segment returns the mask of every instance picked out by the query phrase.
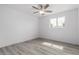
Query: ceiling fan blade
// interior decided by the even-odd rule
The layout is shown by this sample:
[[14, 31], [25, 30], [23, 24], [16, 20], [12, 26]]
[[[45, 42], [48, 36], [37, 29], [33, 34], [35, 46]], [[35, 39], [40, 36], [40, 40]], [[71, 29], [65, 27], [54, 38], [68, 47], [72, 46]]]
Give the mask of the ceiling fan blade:
[[46, 4], [44, 7], [44, 9], [47, 9], [49, 6], [49, 4]]
[[43, 8], [42, 4], [38, 4], [38, 5], [40, 8], [41, 10]]
[[51, 10], [47, 10], [44, 12], [51, 13], [53, 12]]
[[35, 13], [39, 13], [37, 10], [36, 12], [32, 12], [35, 14]]
[[32, 6], [33, 8], [38, 10], [40, 9], [34, 6]]

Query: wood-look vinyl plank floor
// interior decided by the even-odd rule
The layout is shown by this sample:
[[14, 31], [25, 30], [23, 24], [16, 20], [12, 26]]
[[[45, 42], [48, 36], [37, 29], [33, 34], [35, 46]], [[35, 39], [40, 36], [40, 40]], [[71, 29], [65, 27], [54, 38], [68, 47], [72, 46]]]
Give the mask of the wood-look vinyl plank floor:
[[47, 39], [43, 39], [39, 38], [39, 39], [32, 40], [20, 43], [19, 43], [9, 46], [1, 48], [0, 49], [0, 55], [79, 55], [79, 46], [78, 45], [74, 45], [61, 42], [51, 40]]

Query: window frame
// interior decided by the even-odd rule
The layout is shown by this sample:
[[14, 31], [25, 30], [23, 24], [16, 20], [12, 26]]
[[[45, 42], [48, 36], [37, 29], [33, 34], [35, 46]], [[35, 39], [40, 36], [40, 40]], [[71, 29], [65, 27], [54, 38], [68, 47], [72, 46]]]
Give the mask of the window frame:
[[[66, 17], [67, 16], [57, 16], [59, 17], [55, 17], [51, 19], [50, 20], [50, 24], [52, 28], [60, 28], [64, 28]], [[62, 26], [59, 25], [59, 23], [58, 19], [63, 17], [64, 19], [65, 20], [61, 22], [62, 24]], [[56, 19], [56, 25], [57, 26], [53, 27], [53, 25], [51, 21], [51, 20], [55, 19]]]

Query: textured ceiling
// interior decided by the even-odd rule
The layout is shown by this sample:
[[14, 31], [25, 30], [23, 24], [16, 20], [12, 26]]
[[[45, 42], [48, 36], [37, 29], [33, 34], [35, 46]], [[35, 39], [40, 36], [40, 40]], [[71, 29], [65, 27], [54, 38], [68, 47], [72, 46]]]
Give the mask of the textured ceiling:
[[[40, 15], [36, 14], [37, 15], [33, 14], [34, 8], [33, 10], [32, 5], [35, 5], [33, 4], [8, 4], [4, 5], [4, 6], [12, 8], [17, 10], [28, 14], [33, 16], [40, 17]], [[79, 4], [51, 4], [49, 8], [47, 8], [53, 11], [53, 14], [61, 12], [68, 10], [75, 9], [73, 8], [78, 8], [79, 6]]]

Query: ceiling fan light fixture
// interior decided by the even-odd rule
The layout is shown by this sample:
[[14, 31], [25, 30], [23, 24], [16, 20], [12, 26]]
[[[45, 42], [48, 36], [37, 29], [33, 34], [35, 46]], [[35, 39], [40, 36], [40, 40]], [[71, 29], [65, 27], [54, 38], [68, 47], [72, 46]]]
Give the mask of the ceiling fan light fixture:
[[42, 11], [39, 11], [40, 14], [44, 14], [46, 12]]
[[51, 5], [47, 4], [38, 4], [36, 8], [36, 6], [31, 6], [38, 11], [34, 12], [34, 15], [36, 13], [37, 15], [37, 13], [41, 15], [46, 15], [53, 12], [51, 11], [53, 10], [48, 10], [47, 8]]

